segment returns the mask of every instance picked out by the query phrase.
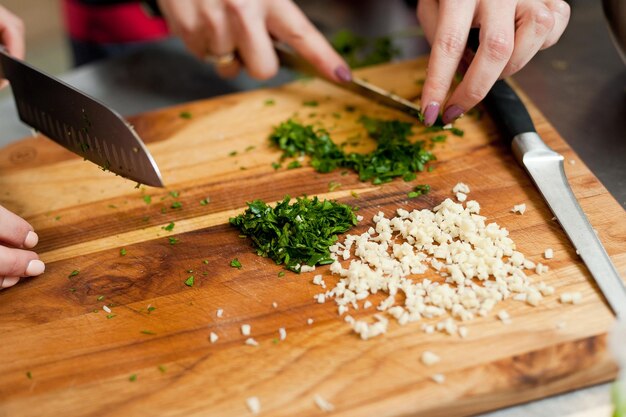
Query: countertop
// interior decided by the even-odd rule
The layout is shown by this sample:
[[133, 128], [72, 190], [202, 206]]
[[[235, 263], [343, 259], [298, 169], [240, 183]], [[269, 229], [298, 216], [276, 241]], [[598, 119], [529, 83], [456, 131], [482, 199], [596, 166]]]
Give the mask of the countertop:
[[[540, 53], [514, 79], [622, 206], [626, 207], [626, 74], [626, 67], [611, 42], [599, 0], [572, 0], [572, 20], [560, 42], [554, 47]], [[174, 39], [154, 43], [120, 57], [80, 67], [61, 76], [63, 80], [97, 98], [123, 114], [129, 115], [189, 101], [248, 89], [280, 84], [291, 79], [291, 74], [284, 72], [269, 82], [257, 82], [243, 75], [228, 81], [220, 80], [210, 66], [198, 61], [185, 52], [180, 42]], [[373, 36], [397, 33], [403, 28], [416, 28], [415, 10], [404, 1], [396, 0], [387, 2], [323, 0], [300, 2], [305, 11], [324, 32], [331, 33], [344, 27]], [[609, 384], [598, 386], [487, 414], [492, 417], [575, 415], [609, 415]], [[0, 99], [0, 147], [30, 134], [30, 129], [18, 122], [12, 98]], [[404, 59], [428, 52], [428, 45], [421, 37], [398, 37]]]

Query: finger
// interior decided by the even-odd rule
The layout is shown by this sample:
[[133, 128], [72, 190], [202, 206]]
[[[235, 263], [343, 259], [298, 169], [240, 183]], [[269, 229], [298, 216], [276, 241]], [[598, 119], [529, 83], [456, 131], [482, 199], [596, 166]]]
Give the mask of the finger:
[[38, 237], [33, 228], [30, 224], [15, 214], [0, 205], [0, 242], [10, 245], [17, 248], [32, 248], [38, 243]]
[[439, 4], [438, 19], [428, 65], [428, 71], [422, 94], [422, 107], [425, 111], [425, 124], [430, 125], [434, 123], [441, 105], [444, 101], [450, 88], [456, 70], [463, 54], [474, 15], [475, 5], [475, 0], [441, 0]]
[[3, 278], [0, 278], [0, 290], [3, 289], [11, 287], [19, 282], [20, 278], [18, 277], [7, 277]]
[[0, 6], [0, 43], [3, 43], [6, 47], [10, 54], [20, 59], [23, 59], [25, 54], [24, 27], [22, 20], [8, 11], [5, 7]]
[[547, 37], [541, 49], [547, 48], [553, 45], [558, 41], [565, 30], [570, 18], [570, 6], [565, 1], [559, 0], [550, 0], [545, 4], [553, 13], [555, 23], [551, 33]]
[[[206, 41], [207, 49], [206, 53], [216, 56], [221, 56], [235, 52], [235, 41], [225, 9], [223, 2], [220, 0], [213, 0], [208, 2], [201, 12], [201, 19], [205, 29], [204, 34]], [[239, 61], [235, 60], [230, 63], [219, 65], [215, 67], [217, 73], [224, 78], [233, 78], [239, 73], [240, 67]]]
[[200, 15], [197, 11], [195, 2], [191, 1], [182, 1], [170, 0], [168, 1], [160, 1], [159, 6], [166, 19], [171, 31], [180, 37], [190, 52], [200, 59], [204, 59], [207, 52], [207, 47], [202, 25]]
[[434, 41], [436, 31], [439, 12], [439, 4], [438, 0], [423, 0], [418, 2], [417, 13], [418, 20], [425, 36], [429, 44], [432, 45]]
[[478, 49], [462, 81], [457, 87], [448, 101], [447, 106], [443, 114], [443, 123], [450, 123], [481, 101], [499, 77], [511, 57], [513, 50], [515, 14], [515, 4], [511, 2], [503, 2], [499, 0], [482, 0], [479, 6], [480, 42]]
[[263, 3], [257, 0], [228, 0], [226, 3], [226, 11], [229, 17], [229, 22], [234, 33], [236, 33], [236, 44], [241, 59], [249, 75], [253, 78], [262, 80], [267, 79], [275, 75], [278, 70], [278, 60], [265, 24], [266, 13], [263, 9]]
[[277, 0], [270, 3], [267, 19], [267, 26], [272, 35], [291, 46], [296, 52], [309, 62], [322, 74], [328, 79], [337, 82], [347, 82], [351, 80], [351, 73], [348, 65], [332, 47], [324, 37], [307, 18], [301, 10], [291, 0]]
[[41, 275], [45, 270], [45, 266], [43, 262], [39, 260], [37, 254], [33, 252], [19, 249], [12, 249], [0, 246], [0, 276], [17, 276], [21, 277]]
[[541, 3], [534, 1], [521, 3], [518, 7], [517, 14], [518, 27], [515, 34], [514, 49], [512, 55], [501, 76], [502, 77], [507, 77], [515, 73], [525, 66], [530, 60], [540, 49], [553, 29], [555, 24], [555, 18], [551, 10]]

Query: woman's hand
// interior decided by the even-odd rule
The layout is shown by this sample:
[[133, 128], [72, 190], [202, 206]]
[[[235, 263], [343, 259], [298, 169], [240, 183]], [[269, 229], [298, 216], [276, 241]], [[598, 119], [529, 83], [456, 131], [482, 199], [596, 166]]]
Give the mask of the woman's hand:
[[[24, 26], [22, 20], [0, 5], [0, 44], [4, 45], [10, 54], [20, 59], [23, 59], [25, 51], [24, 30]], [[7, 81], [0, 78], [0, 90], [8, 84]]]
[[0, 290], [14, 285], [23, 277], [36, 276], [41, 274], [45, 271], [45, 266], [36, 253], [25, 249], [33, 248], [38, 243], [38, 236], [33, 230], [32, 226], [15, 214], [0, 206]]
[[[200, 58], [215, 57], [218, 62], [225, 61], [216, 65], [218, 73], [226, 78], [237, 75], [242, 65], [253, 78], [266, 79], [275, 75], [280, 65], [272, 44], [273, 39], [287, 43], [312, 64], [329, 79], [336, 81], [348, 81], [352, 78], [349, 67], [333, 49], [322, 35], [291, 0], [159, 0], [159, 6], [172, 32], [180, 36], [190, 51]], [[236, 52], [241, 61], [229, 59]]]
[[[498, 79], [512, 75], [526, 65], [539, 50], [547, 48], [556, 43], [564, 31], [569, 19], [570, 11], [568, 4], [562, 0], [419, 0], [417, 13], [427, 39], [432, 46], [427, 75], [422, 94], [422, 106], [426, 125], [432, 125], [443, 107], [443, 122], [448, 124], [480, 102]], [[446, 101], [453, 78], [465, 49], [469, 32], [471, 27], [480, 27], [480, 46], [462, 81]]]

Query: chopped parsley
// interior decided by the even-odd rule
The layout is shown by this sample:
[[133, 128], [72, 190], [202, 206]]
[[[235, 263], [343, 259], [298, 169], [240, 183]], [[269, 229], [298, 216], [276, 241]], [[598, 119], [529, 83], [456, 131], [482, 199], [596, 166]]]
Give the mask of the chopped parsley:
[[328, 185], [329, 192], [332, 192], [341, 187], [341, 183], [334, 182], [330, 182]]
[[417, 185], [412, 191], [407, 194], [408, 198], [416, 198], [420, 196], [428, 194], [430, 191], [430, 187], [431, 186], [422, 184], [423, 185]]
[[180, 118], [185, 119], [190, 119], [192, 118], [192, 114], [191, 113], [187, 111], [184, 111], [179, 114], [179, 116]]
[[180, 194], [179, 191], [171, 191], [170, 190], [169, 195], [174, 198], [178, 198]]
[[111, 204], [107, 206], [109, 207], [107, 208], [116, 209], [117, 209], [117, 206], [112, 204]]
[[378, 142], [377, 148], [368, 154], [354, 153], [347, 153], [332, 141], [328, 132], [321, 128], [316, 129], [311, 125], [305, 126], [291, 119], [278, 125], [270, 136], [270, 140], [283, 151], [281, 159], [303, 155], [310, 155], [310, 165], [318, 172], [323, 173], [330, 172], [338, 168], [348, 168], [358, 172], [360, 181], [370, 181], [374, 184], [380, 184], [388, 182], [397, 177], [404, 177], [412, 179], [415, 172], [423, 171], [427, 162], [435, 159], [434, 155], [424, 148], [424, 143], [420, 141], [412, 143], [408, 139], [412, 132], [412, 123], [393, 120], [382, 120], [362, 116], [359, 120], [370, 136]]
[[159, 364], [158, 369], [161, 373], [166, 373], [167, 370], [165, 366], [164, 365], [160, 365]]
[[201, 200], [200, 199], [200, 204], [201, 206], [205, 206], [209, 204], [210, 200], [208, 197], [206, 198], [205, 198]]
[[254, 150], [256, 147], [252, 145], [249, 146], [245, 148], [245, 152], [248, 152]]
[[280, 271], [279, 273], [278, 271], [278, 275], [279, 279], [280, 277], [284, 277], [285, 276], [285, 272], [284, 271]]
[[371, 39], [360, 36], [347, 29], [345, 29], [336, 33], [331, 40], [331, 44], [336, 51], [344, 58], [351, 68], [357, 68], [389, 62], [401, 52], [394, 44], [392, 38], [388, 36], [379, 37]]
[[203, 264], [208, 265], [209, 263], [210, 262], [206, 259], [205, 258], [202, 262]]
[[76, 292], [76, 288], [69, 288], [69, 291], [73, 293], [74, 292]]
[[113, 314], [107, 314], [106, 318], [109, 319], [111, 319], [115, 317], [117, 315]]
[[333, 201], [324, 200], [320, 201], [316, 196], [312, 199], [301, 197], [291, 204], [291, 198], [287, 196], [273, 208], [260, 200], [250, 202], [245, 212], [236, 217], [230, 219], [230, 224], [238, 228], [241, 233], [250, 237], [258, 255], [271, 258], [278, 264], [284, 264], [290, 271], [299, 272], [301, 265], [329, 264], [333, 262], [328, 248], [338, 240], [337, 235], [346, 231], [358, 223], [352, 207]]
[[162, 229], [168, 231], [172, 231], [174, 229], [175, 225], [175, 223], [174, 222], [170, 222], [167, 226], [163, 226]]
[[235, 259], [231, 260], [230, 265], [231, 267], [240, 269], [242, 268], [242, 264], [241, 263], [238, 259], [239, 258], [233, 258]]
[[156, 333], [150, 330], [141, 330], [142, 335], [143, 334], [150, 335], [156, 335]]
[[301, 163], [298, 160], [294, 160], [287, 165], [287, 169], [293, 169], [302, 167]]
[[144, 195], [143, 197], [143, 201], [147, 204], [151, 204], [152, 200], [152, 197], [149, 195]]
[[101, 301], [104, 300], [105, 296], [103, 295], [101, 295], [97, 297], [97, 301]]
[[31, 371], [27, 371], [26, 373], [26, 377], [31, 380], [33, 379], [33, 377]]
[[174, 237], [168, 237], [168, 240], [170, 245], [174, 245], [179, 243], [179, 239], [178, 239]]
[[280, 169], [282, 165], [281, 164], [277, 162], [274, 162], [271, 164], [274, 169], [276, 170]]
[[229, 154], [229, 156], [230, 156], [232, 157], [237, 155], [237, 151], [235, 150], [233, 152], [232, 150]]
[[438, 135], [431, 138], [431, 141], [436, 143], [439, 142], [445, 142], [446, 138], [447, 138], [446, 135]]
[[68, 278], [71, 278], [77, 276], [79, 274], [79, 270], [73, 270], [68, 276]]
[[119, 252], [120, 254], [120, 256], [126, 256], [127, 254], [127, 250], [125, 248], [121, 248]]
[[317, 107], [319, 105], [318, 101], [314, 100], [311, 100], [307, 101], [303, 101], [303, 106], [312, 107]]
[[150, 306], [147, 307], [148, 314], [149, 313], [150, 313], [156, 309], [156, 307], [150, 305]]
[[351, 196], [355, 198], [360, 198], [359, 194], [355, 191], [351, 191]]
[[130, 374], [129, 381], [131, 382], [135, 382], [137, 380], [137, 376], [136, 374], [132, 374], [131, 376]]
[[178, 201], [176, 201], [172, 203], [171, 206], [172, 209], [177, 209], [182, 208], [182, 203]]
[[271, 106], [275, 105], [275, 100], [273, 99], [267, 99], [264, 101], [264, 105], [267, 106]]
[[194, 285], [194, 276], [192, 275], [190, 275], [184, 283], [188, 286], [191, 287]]

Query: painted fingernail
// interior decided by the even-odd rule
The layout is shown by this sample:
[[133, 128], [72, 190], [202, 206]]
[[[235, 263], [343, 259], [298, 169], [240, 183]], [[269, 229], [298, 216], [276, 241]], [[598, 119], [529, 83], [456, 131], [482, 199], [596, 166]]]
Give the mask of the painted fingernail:
[[431, 103], [427, 105], [424, 114], [424, 124], [427, 126], [432, 126], [435, 122], [439, 113], [440, 105], [439, 103], [435, 102], [431, 102]]
[[45, 265], [42, 261], [38, 260], [33, 260], [31, 261], [30, 261], [25, 272], [27, 277], [28, 276], [37, 276], [42, 274], [45, 270]]
[[28, 248], [32, 248], [37, 245], [38, 241], [38, 236], [35, 232], [31, 231], [29, 231], [24, 242], [24, 247]]
[[12, 286], [16, 284], [20, 279], [19, 277], [6, 277], [0, 284], [1, 288], [7, 288]]
[[350, 70], [345, 66], [340, 66], [336, 68], [334, 72], [338, 79], [343, 82], [348, 82], [352, 81], [352, 75]]
[[456, 105], [452, 105], [447, 108], [444, 112], [443, 116], [443, 120], [444, 124], [452, 123], [455, 120], [462, 115], [463, 115], [464, 111], [462, 108]]

